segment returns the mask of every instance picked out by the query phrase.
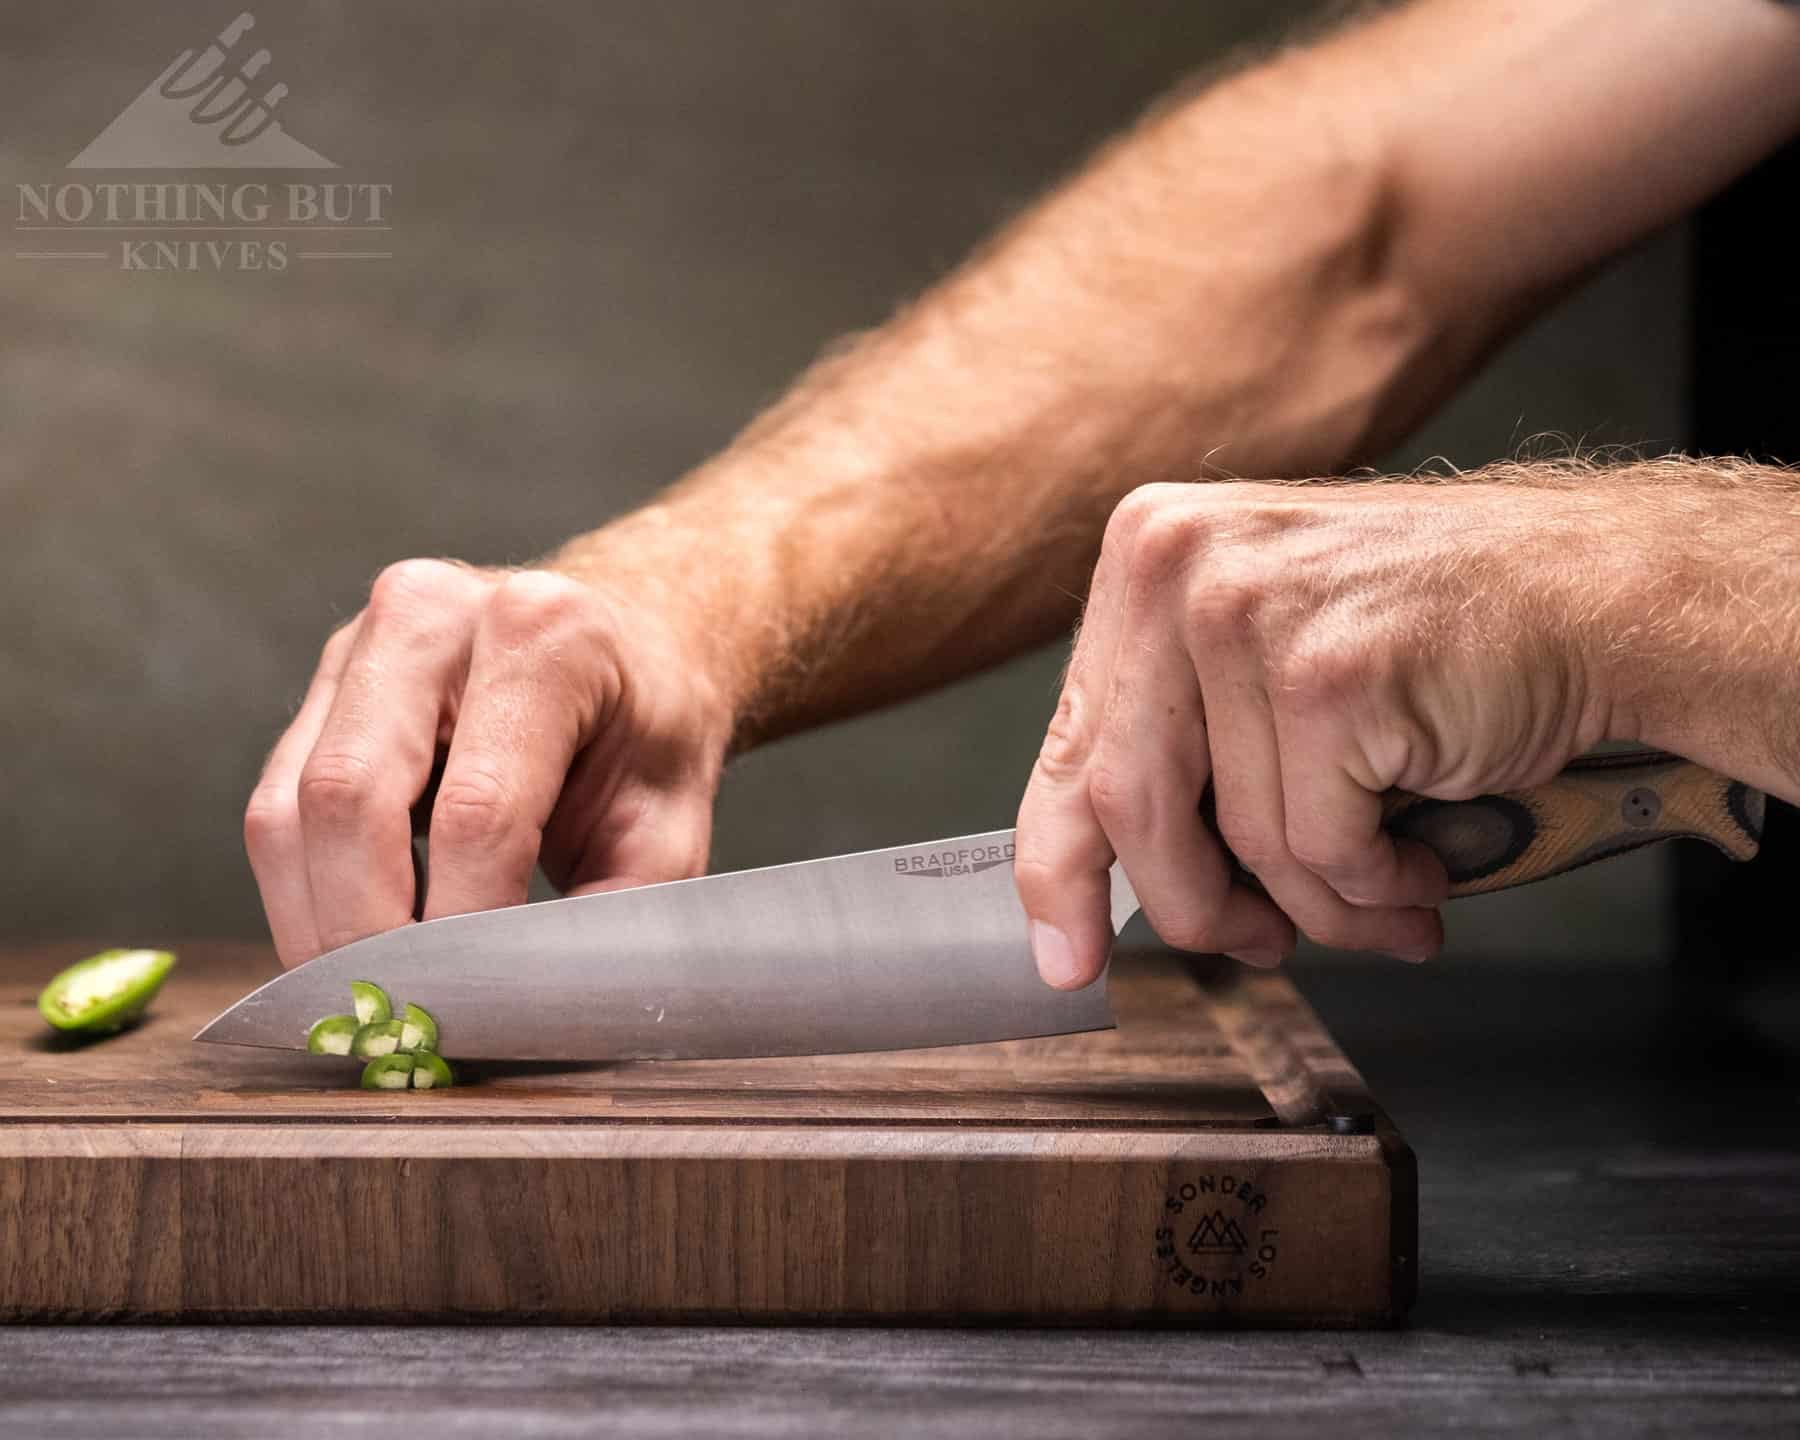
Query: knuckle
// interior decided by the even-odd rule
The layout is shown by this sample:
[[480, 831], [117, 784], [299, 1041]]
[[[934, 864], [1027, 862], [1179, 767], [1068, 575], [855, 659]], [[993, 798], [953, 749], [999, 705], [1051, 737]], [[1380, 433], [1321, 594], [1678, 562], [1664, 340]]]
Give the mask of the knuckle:
[[501, 850], [516, 840], [520, 827], [508, 789], [492, 771], [477, 769], [446, 778], [438, 791], [432, 810], [431, 835], [432, 841], [455, 849], [490, 851]]
[[1078, 685], [1066, 682], [1049, 725], [1037, 761], [1037, 770], [1044, 780], [1057, 785], [1066, 785], [1076, 780], [1084, 768], [1094, 740], [1088, 706]]
[[1240, 866], [1258, 876], [1265, 876], [1289, 860], [1283, 841], [1265, 826], [1239, 812], [1221, 806], [1216, 815], [1216, 823], [1221, 837]]
[[1145, 906], [1145, 916], [1155, 933], [1164, 943], [1177, 949], [1189, 951], [1209, 951], [1217, 948], [1217, 909], [1197, 908], [1175, 908], [1164, 905], [1157, 907]]
[[588, 597], [587, 589], [578, 581], [546, 571], [522, 571], [507, 576], [493, 591], [488, 607], [488, 620], [503, 640], [519, 643], [554, 637], [579, 618]]
[[298, 781], [297, 808], [304, 826], [333, 829], [350, 828], [360, 824], [373, 807], [376, 794], [376, 779], [373, 768], [365, 758], [351, 753], [328, 752], [315, 754], [306, 761]]
[[1290, 846], [1290, 853], [1297, 864], [1326, 882], [1335, 892], [1353, 894], [1360, 900], [1368, 900], [1374, 889], [1367, 866], [1337, 853], [1322, 856], [1293, 851]]
[[1150, 788], [1148, 779], [1138, 766], [1102, 749], [1088, 771], [1086, 785], [1088, 800], [1095, 815], [1109, 834], [1135, 833], [1146, 824], [1150, 811]]
[[1103, 541], [1103, 549], [1114, 551], [1130, 546], [1141, 527], [1165, 507], [1181, 487], [1160, 483], [1140, 485], [1128, 492], [1115, 507], [1108, 522]]
[[252, 792], [244, 813], [243, 836], [246, 849], [253, 863], [271, 855], [299, 827], [298, 799], [271, 786], [262, 785]]
[[1141, 522], [1134, 532], [1130, 546], [1127, 571], [1132, 583], [1147, 587], [1161, 586], [1170, 582], [1194, 560], [1206, 553], [1212, 529], [1207, 513], [1196, 505], [1176, 505], [1162, 504]]
[[1360, 861], [1357, 845], [1337, 835], [1308, 829], [1302, 830], [1290, 825], [1285, 838], [1287, 851], [1301, 866], [1323, 875], [1345, 877], [1356, 874], [1365, 867]]
[[1366, 692], [1376, 681], [1375, 666], [1366, 652], [1341, 640], [1298, 644], [1278, 664], [1274, 687], [1276, 699], [1297, 711], [1337, 711]]
[[1215, 560], [1198, 576], [1190, 591], [1187, 607], [1188, 620], [1195, 630], [1204, 634], [1235, 634], [1251, 624], [1270, 599], [1271, 585], [1258, 568], [1241, 560], [1227, 564]]
[[1371, 868], [1365, 860], [1340, 853], [1326, 858], [1310, 858], [1304, 853], [1294, 853], [1296, 862], [1323, 881], [1340, 900], [1358, 909], [1365, 909], [1385, 904], [1384, 892], [1387, 888], [1379, 871]]
[[411, 614], [436, 605], [444, 599], [453, 581], [460, 578], [463, 572], [450, 562], [430, 559], [409, 559], [390, 564], [379, 573], [371, 588], [369, 606], [371, 613], [382, 618]]

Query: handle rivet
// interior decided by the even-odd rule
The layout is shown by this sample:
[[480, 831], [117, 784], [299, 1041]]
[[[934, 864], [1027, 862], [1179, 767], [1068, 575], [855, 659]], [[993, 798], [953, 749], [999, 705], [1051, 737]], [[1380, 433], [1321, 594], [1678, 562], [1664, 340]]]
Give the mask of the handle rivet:
[[1626, 825], [1635, 828], [1643, 828], [1654, 824], [1660, 815], [1663, 803], [1660, 794], [1653, 788], [1646, 786], [1637, 786], [1628, 791], [1621, 801], [1621, 817]]

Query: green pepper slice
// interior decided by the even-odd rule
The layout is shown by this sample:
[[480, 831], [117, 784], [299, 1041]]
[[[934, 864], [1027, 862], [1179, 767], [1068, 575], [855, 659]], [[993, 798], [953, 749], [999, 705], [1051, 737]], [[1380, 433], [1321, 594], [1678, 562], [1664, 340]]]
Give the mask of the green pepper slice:
[[371, 1060], [364, 1069], [361, 1081], [362, 1088], [374, 1090], [402, 1090], [408, 1087], [414, 1064], [413, 1057], [399, 1054], [389, 1054]]
[[350, 985], [353, 1001], [353, 1006], [358, 1022], [364, 1026], [392, 1020], [392, 1007], [389, 997], [379, 985], [365, 981], [352, 981]]
[[429, 1051], [420, 1051], [410, 1056], [412, 1061], [411, 1082], [413, 1088], [419, 1090], [447, 1088], [454, 1084], [454, 1076], [450, 1066], [436, 1053]]
[[356, 1057], [368, 1059], [392, 1055], [399, 1050], [402, 1022], [395, 1019], [363, 1025], [355, 1031], [351, 1041], [350, 1053]]
[[307, 1049], [311, 1054], [350, 1055], [355, 1032], [360, 1028], [356, 1017], [352, 1015], [337, 1015], [323, 1018], [314, 1024], [308, 1034]]
[[421, 1007], [409, 1002], [404, 1006], [400, 1051], [410, 1053], [420, 1051], [436, 1052], [438, 1046], [438, 1028], [434, 1018]]
[[61, 971], [42, 989], [37, 1002], [41, 1016], [58, 1030], [103, 1034], [116, 1032], [138, 1017], [155, 995], [177, 961], [173, 952], [142, 949], [112, 949], [95, 954]]

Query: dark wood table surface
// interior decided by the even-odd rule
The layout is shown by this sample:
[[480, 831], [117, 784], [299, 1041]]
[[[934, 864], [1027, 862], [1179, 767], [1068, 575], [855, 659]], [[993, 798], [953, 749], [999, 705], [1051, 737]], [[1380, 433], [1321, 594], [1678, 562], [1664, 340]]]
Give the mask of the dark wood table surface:
[[1211, 1434], [1382, 1436], [1411, 1432], [1632, 1434], [1800, 1434], [1800, 988], [1715, 993], [1655, 971], [1484, 970], [1451, 962], [1417, 971], [1396, 966], [1302, 966], [1303, 987], [1419, 1151], [1424, 1291], [1408, 1329], [1389, 1333], [1263, 1334], [721, 1329], [16, 1328], [0, 1332], [0, 1435], [144, 1437], [396, 1430], [413, 1436], [751, 1435], [1079, 1437]]

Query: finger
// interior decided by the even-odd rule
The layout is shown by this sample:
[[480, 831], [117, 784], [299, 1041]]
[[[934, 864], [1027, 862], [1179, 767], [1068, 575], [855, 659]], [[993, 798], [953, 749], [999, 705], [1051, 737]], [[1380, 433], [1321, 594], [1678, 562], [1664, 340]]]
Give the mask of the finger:
[[1129, 589], [1105, 722], [1089, 772], [1089, 794], [1095, 812], [1123, 866], [1146, 918], [1163, 942], [1181, 949], [1227, 953], [1256, 965], [1274, 966], [1294, 948], [1293, 925], [1267, 897], [1236, 883], [1221, 842], [1204, 821], [1200, 807], [1211, 766], [1199, 678], [1166, 607], [1166, 597], [1135, 584]]
[[[1295, 743], [1282, 743], [1282, 755], [1297, 757], [1293, 763], [1283, 762], [1287, 847], [1296, 860], [1351, 905], [1365, 909], [1423, 907], [1435, 908], [1448, 898], [1449, 878], [1440, 858], [1420, 841], [1393, 838], [1382, 827], [1382, 797], [1361, 785], [1339, 765], [1324, 762], [1336, 752], [1314, 733], [1317, 727], [1304, 728]], [[1299, 763], [1298, 756], [1320, 756], [1321, 764]], [[1287, 729], [1277, 716], [1277, 733], [1285, 739]]]
[[1113, 849], [1091, 805], [1087, 790], [1086, 763], [1097, 704], [1090, 697], [1092, 659], [1080, 667], [1072, 664], [1054, 717], [1022, 798], [1015, 840], [1014, 879], [1028, 919], [1028, 937], [1040, 975], [1052, 987], [1075, 989], [1090, 983], [1102, 972], [1114, 938], [1111, 911]]
[[290, 968], [323, 952], [317, 936], [298, 800], [298, 780], [303, 764], [315, 745], [361, 623], [360, 616], [330, 636], [297, 715], [272, 750], [246, 808], [244, 823], [245, 845], [281, 964]]
[[587, 594], [576, 580], [529, 571], [509, 577], [491, 595], [474, 642], [467, 684], [430, 819], [429, 885], [424, 910], [425, 919], [524, 903], [547, 823], [555, 809], [574, 757], [588, 742], [618, 691], [616, 676], [592, 648], [594, 641], [580, 623]]
[[299, 801], [318, 941], [328, 950], [409, 922], [415, 914], [410, 809], [429, 779], [440, 720], [466, 663], [469, 615], [488, 583], [474, 572], [445, 562], [415, 561], [389, 567], [376, 582], [360, 633], [347, 661], [328, 714], [299, 776]]
[[[572, 864], [550, 876], [568, 895], [583, 895], [687, 878], [705, 873], [712, 825], [711, 787], [700, 786], [675, 792], [631, 784], [618, 794], [608, 817], [588, 832]], [[580, 761], [571, 773], [569, 790], [580, 791], [583, 786]], [[553, 816], [550, 829], [554, 832], [559, 821]]]
[[1057, 706], [1020, 804], [1015, 841], [1015, 882], [1028, 919], [1028, 935], [1040, 976], [1056, 988], [1075, 989], [1092, 982], [1102, 972], [1114, 938], [1111, 920], [1111, 865], [1116, 857], [1088, 795], [1088, 772], [1120, 633], [1121, 605], [1131, 533], [1142, 520], [1126, 501], [1110, 522]]
[[546, 825], [540, 860], [548, 879], [567, 894], [587, 894], [697, 876], [706, 869], [720, 768], [717, 759], [670, 751], [663, 766], [646, 765], [647, 755], [624, 753], [634, 739], [623, 726], [611, 726], [577, 755], [564, 783], [563, 794]]
[[[1441, 946], [1441, 921], [1431, 908], [1353, 907], [1292, 855], [1287, 843], [1284, 760], [1265, 683], [1263, 660], [1249, 629], [1248, 608], [1226, 601], [1214, 623], [1205, 624], [1193, 643], [1207, 647], [1210, 663], [1200, 672], [1213, 755], [1216, 817], [1225, 842], [1299, 928], [1318, 942], [1333, 948], [1386, 951], [1408, 959], [1425, 959]], [[1293, 769], [1321, 762], [1296, 754]]]

